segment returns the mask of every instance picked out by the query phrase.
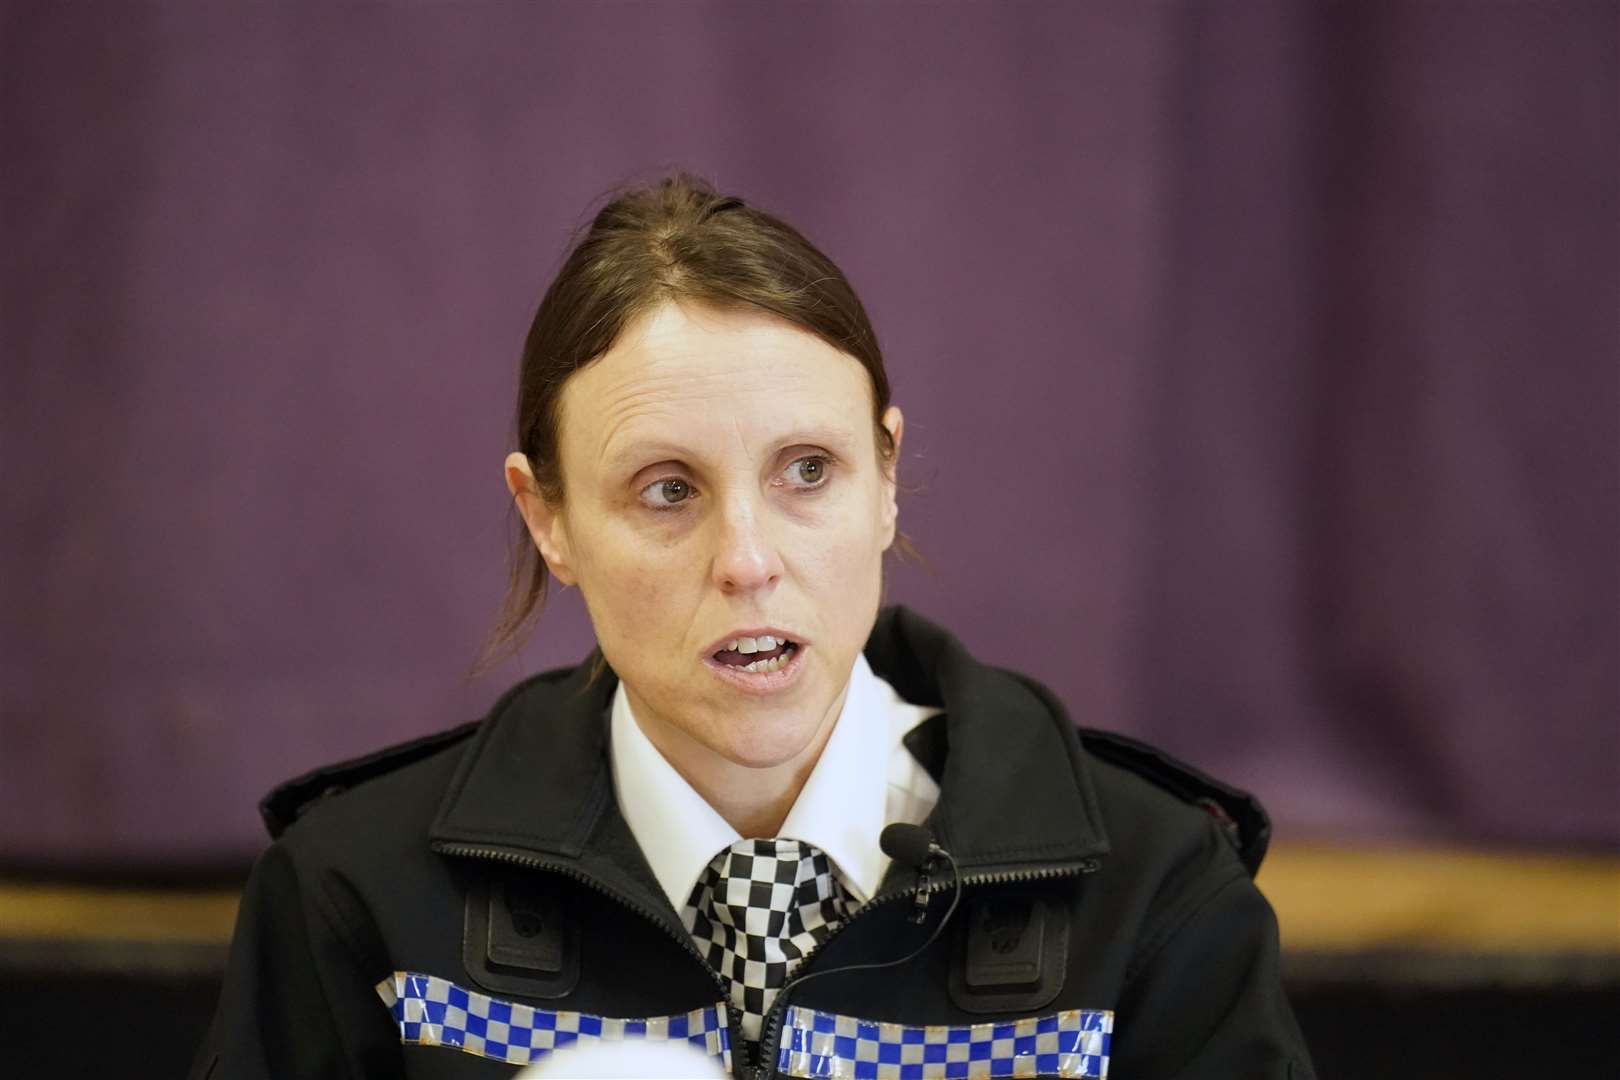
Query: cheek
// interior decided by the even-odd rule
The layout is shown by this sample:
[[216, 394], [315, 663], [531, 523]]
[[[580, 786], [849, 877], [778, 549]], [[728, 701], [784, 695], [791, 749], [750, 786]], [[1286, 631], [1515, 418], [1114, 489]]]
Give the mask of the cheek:
[[799, 579], [809, 590], [846, 596], [875, 588], [880, 575], [882, 550], [880, 531], [864, 512], [849, 517], [835, 525], [824, 521], [818, 528], [804, 531], [796, 537], [796, 556], [793, 561]]
[[669, 546], [625, 528], [607, 527], [590, 531], [578, 539], [579, 585], [599, 638], [617, 641], [673, 640], [668, 624], [679, 620], [683, 605], [679, 601], [692, 576], [681, 564], [686, 553], [678, 546]]

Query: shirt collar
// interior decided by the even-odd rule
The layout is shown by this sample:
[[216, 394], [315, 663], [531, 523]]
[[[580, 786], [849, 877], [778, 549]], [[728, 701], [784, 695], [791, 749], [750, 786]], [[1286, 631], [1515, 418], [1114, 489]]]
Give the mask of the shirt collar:
[[[889, 707], [903, 700], [872, 671], [864, 655], [857, 655], [840, 715], [816, 765], [777, 835], [807, 841], [827, 853], [858, 903], [873, 895], [890, 861], [877, 844], [884, 821], [889, 759], [915, 716]], [[611, 711], [610, 758], [617, 803], [661, 887], [677, 912], [683, 909], [702, 871], [716, 854], [741, 838], [665, 759], [636, 723], [622, 682], [614, 693]]]
[[682, 911], [703, 869], [716, 853], [740, 839], [739, 835], [683, 778], [648, 739], [634, 719], [622, 680], [614, 693], [611, 714], [610, 750], [613, 784], [619, 808], [655, 876], [676, 912]]
[[906, 731], [896, 731], [887, 705], [900, 702], [897, 694], [874, 674], [864, 656], [857, 653], [842, 711], [817, 763], [781, 827], [779, 835], [808, 842], [826, 853], [842, 873], [844, 883], [858, 903], [873, 896], [889, 861], [879, 847], [879, 836], [885, 824], [889, 762]]

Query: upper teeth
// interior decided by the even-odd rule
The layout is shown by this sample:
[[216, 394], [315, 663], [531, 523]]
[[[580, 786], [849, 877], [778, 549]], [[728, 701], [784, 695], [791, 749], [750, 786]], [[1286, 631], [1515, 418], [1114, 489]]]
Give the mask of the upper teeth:
[[778, 643], [774, 637], [770, 635], [756, 637], [741, 637], [730, 641], [726, 646], [726, 650], [749, 654], [760, 651], [769, 651], [775, 649]]

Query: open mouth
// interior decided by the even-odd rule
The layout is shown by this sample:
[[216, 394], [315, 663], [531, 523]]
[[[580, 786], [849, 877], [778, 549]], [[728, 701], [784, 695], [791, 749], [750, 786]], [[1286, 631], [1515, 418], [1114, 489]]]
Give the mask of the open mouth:
[[799, 649], [799, 643], [766, 635], [757, 638], [745, 637], [734, 639], [713, 654], [713, 660], [718, 664], [737, 671], [755, 673], [773, 673], [787, 666]]

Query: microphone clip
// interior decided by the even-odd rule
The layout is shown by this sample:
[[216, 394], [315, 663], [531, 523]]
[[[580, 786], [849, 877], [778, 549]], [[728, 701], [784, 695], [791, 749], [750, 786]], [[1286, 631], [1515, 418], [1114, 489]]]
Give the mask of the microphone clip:
[[[919, 926], [926, 921], [928, 904], [931, 893], [932, 875], [936, 860], [943, 857], [955, 868], [955, 861], [947, 850], [936, 841], [932, 833], [925, 827], [913, 824], [896, 822], [885, 827], [880, 837], [880, 845], [885, 854], [915, 868], [918, 874], [913, 894], [913, 911], [908, 920]], [[956, 882], [958, 897], [960, 893], [960, 880]]]
[[921, 925], [926, 921], [928, 904], [931, 896], [931, 874], [937, 856], [931, 849], [926, 859], [919, 868], [919, 874], [915, 887], [913, 899], [913, 910], [909, 920], [914, 924]]

